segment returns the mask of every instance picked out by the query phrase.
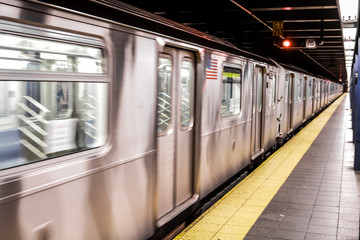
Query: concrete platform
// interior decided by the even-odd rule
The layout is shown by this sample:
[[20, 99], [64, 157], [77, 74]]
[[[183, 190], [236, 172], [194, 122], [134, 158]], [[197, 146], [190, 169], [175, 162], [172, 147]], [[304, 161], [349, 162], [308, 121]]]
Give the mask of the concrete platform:
[[359, 239], [360, 185], [360, 172], [354, 170], [354, 147], [352, 142], [351, 113], [348, 95], [343, 95], [259, 167], [176, 237], [174, 239], [212, 239], [216, 240], [237, 239], [259, 240], [270, 239], [348, 239], [355, 240]]

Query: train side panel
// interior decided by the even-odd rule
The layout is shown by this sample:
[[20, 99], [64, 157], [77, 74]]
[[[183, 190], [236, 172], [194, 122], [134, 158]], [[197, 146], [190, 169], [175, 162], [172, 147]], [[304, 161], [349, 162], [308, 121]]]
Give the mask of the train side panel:
[[250, 148], [245, 144], [250, 141], [251, 131], [250, 133], [251, 125], [250, 119], [251, 115], [251, 105], [247, 104], [251, 99], [251, 81], [253, 65], [248, 63], [244, 58], [237, 58], [220, 53], [209, 51], [205, 54], [205, 61], [206, 71], [210, 71], [210, 65], [216, 63], [216, 77], [212, 76], [206, 72], [203, 88], [201, 147], [201, 181], [201, 187], [200, 192], [202, 197], [213, 190], [233, 175], [249, 164]]

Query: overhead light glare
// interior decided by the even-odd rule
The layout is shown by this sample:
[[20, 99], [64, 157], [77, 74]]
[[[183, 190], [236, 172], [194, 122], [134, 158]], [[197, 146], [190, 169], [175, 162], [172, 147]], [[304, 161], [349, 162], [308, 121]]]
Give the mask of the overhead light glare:
[[344, 42], [344, 49], [347, 50], [354, 50], [355, 48], [355, 42], [353, 41], [349, 42]]
[[283, 47], [287, 48], [291, 46], [291, 42], [289, 40], [285, 39], [282, 43]]
[[351, 56], [352, 57], [354, 55], [354, 51], [350, 50], [345, 50], [345, 56]]
[[343, 36], [344, 40], [355, 40], [356, 36], [356, 30], [358, 29], [354, 28], [343, 28]]
[[358, 0], [339, 0], [340, 10], [343, 22], [353, 22], [357, 21], [358, 15], [357, 17], [358, 11]]

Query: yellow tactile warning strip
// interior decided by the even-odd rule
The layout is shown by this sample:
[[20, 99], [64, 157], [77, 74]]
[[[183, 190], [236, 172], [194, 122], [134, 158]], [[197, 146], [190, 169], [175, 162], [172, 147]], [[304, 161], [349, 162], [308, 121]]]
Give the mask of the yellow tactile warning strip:
[[173, 239], [200, 239], [204, 240], [209, 239], [218, 240], [239, 239], [243, 239], [252, 226], [275, 195], [292, 171], [301, 159], [344, 98], [344, 94], [289, 141], [242, 181], [237, 185], [178, 235]]

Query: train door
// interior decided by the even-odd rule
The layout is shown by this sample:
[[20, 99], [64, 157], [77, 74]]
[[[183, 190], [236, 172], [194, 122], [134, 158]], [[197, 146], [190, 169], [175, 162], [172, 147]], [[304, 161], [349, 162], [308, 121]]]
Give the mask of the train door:
[[195, 69], [195, 58], [192, 52], [170, 47], [165, 47], [163, 53], [159, 55], [158, 70], [158, 135], [157, 142], [158, 146], [157, 159], [157, 217], [158, 219], [168, 214], [171, 215], [182, 204], [191, 198], [193, 194], [193, 165], [194, 103]]
[[295, 75], [292, 73], [291, 73], [287, 76], [289, 77], [288, 98], [288, 114], [287, 112], [288, 120], [288, 132], [290, 132], [294, 129], [292, 129], [293, 117], [293, 108], [294, 100], [293, 98], [294, 90], [293, 90], [295, 82]]
[[316, 110], [316, 85], [317, 87], [315, 78], [313, 78], [312, 83], [313, 88], [312, 89], [312, 114], [314, 114]]
[[324, 92], [323, 90], [324, 94], [324, 104], [323, 102], [324, 105], [322, 106], [325, 106], [327, 101], [327, 83], [328, 82], [324, 81], [324, 87], [323, 85]]
[[262, 145], [263, 120], [264, 108], [264, 103], [263, 105], [264, 97], [264, 91], [263, 86], [265, 78], [265, 68], [257, 66], [255, 70], [253, 85], [253, 101], [252, 110], [253, 108], [252, 115], [252, 138], [251, 151], [252, 159], [254, 159], [258, 156], [263, 152]]
[[304, 79], [303, 92], [303, 121], [306, 120], [306, 112], [307, 106], [309, 103], [308, 104], [307, 94], [308, 96], [307, 89], [308, 79], [305, 75]]
[[325, 91], [326, 100], [325, 104], [326, 106], [329, 102], [329, 97], [330, 93], [329, 95], [330, 91], [328, 90], [330, 90], [329, 86], [329, 82], [325, 82], [325, 89], [326, 93]]
[[325, 99], [324, 93], [325, 93], [324, 85], [324, 81], [321, 81], [320, 88], [320, 107], [321, 109], [324, 105]]
[[319, 110], [320, 109], [321, 101], [320, 94], [321, 96], [321, 81], [319, 78], [317, 81], [317, 92], [316, 96], [317, 94], [316, 105], [316, 110]]

